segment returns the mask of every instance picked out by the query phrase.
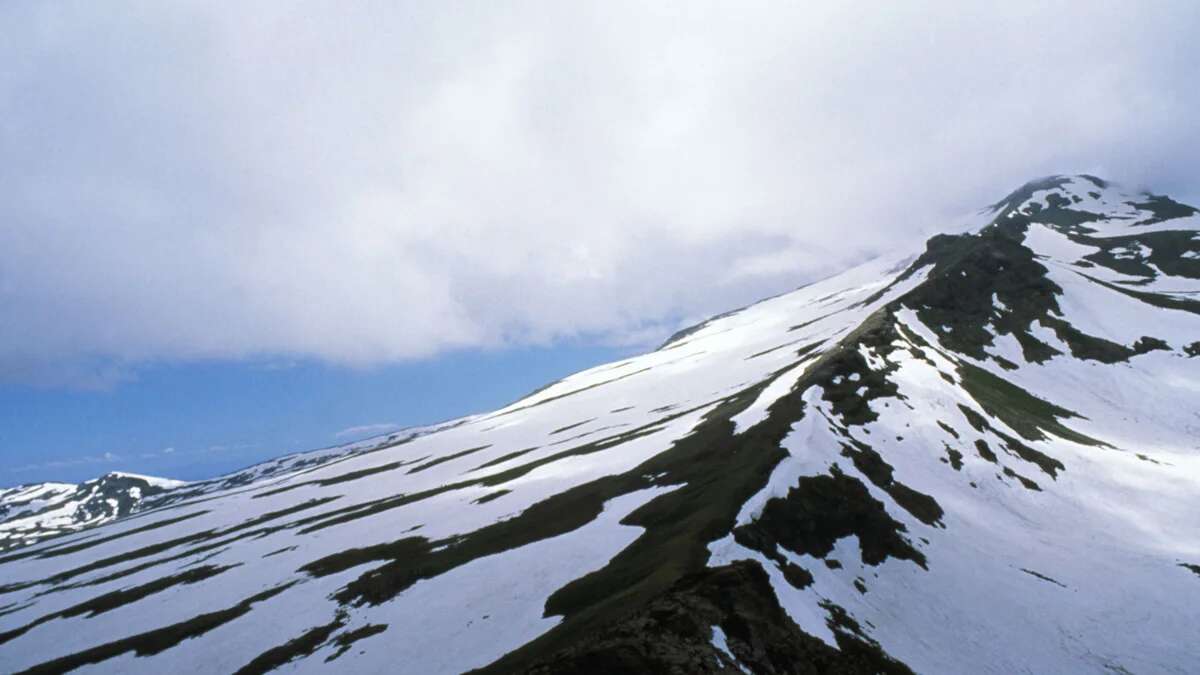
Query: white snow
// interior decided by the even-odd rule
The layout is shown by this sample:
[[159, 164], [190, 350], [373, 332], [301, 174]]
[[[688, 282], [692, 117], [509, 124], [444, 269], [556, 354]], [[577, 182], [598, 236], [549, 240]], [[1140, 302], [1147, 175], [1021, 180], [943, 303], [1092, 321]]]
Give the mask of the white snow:
[[731, 663], [744, 673], [750, 674], [752, 672], [742, 665], [728, 647], [727, 638], [723, 630], [719, 626], [713, 625], [712, 632], [711, 644], [728, 657]]
[[144, 481], [153, 486], [165, 489], [172, 489], [188, 485], [187, 481], [176, 480], [150, 476], [139, 474], [124, 472], [111, 472], [109, 475], [120, 477], [136, 479]]

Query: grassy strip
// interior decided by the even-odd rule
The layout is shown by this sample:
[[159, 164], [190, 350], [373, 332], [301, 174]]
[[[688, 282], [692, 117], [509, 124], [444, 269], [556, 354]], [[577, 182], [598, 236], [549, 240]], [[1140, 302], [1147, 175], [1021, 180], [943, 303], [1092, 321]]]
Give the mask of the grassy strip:
[[128, 652], [133, 652], [138, 656], [147, 656], [157, 654], [177, 645], [182, 641], [202, 635], [248, 613], [255, 604], [279, 595], [298, 582], [291, 582], [267, 590], [250, 597], [229, 608], [200, 615], [188, 620], [112, 642], [36, 665], [19, 673], [18, 675], [39, 675], [66, 672], [87, 665], [99, 663]]
[[492, 419], [543, 405], [552, 401], [558, 400], [609, 384], [649, 371], [651, 367], [647, 367], [613, 378], [553, 396], [545, 398], [534, 403], [507, 410], [487, 418]]
[[[0, 590], [0, 592], [41, 585], [56, 585], [42, 594], [59, 592], [84, 586], [98, 585], [131, 575], [156, 566], [225, 546], [234, 541], [249, 537], [260, 536], [292, 526], [290, 524], [254, 529], [258, 525], [339, 499], [340, 495], [311, 500], [280, 510], [268, 513], [223, 530], [207, 530], [183, 537], [152, 545], [100, 560], [60, 573], [39, 581], [27, 582]], [[203, 541], [208, 542], [171, 556], [150, 561], [80, 584], [68, 585], [58, 585], [75, 577], [122, 563], [149, 557], [176, 547]], [[232, 538], [221, 539], [235, 533], [241, 533]]]
[[35, 557], [42, 559], [65, 555], [88, 549], [102, 544], [121, 539], [125, 537], [150, 531], [181, 522], [209, 513], [206, 509], [174, 518], [161, 520], [151, 524], [109, 536], [89, 540], [81, 543], [68, 545], [62, 544], [54, 547], [21, 553], [0, 558], [0, 564], [30, 557]]
[[987, 414], [1000, 420], [1024, 438], [1032, 441], [1047, 440], [1046, 431], [1067, 440], [1086, 445], [1105, 447], [1106, 443], [1070, 429], [1061, 423], [1060, 419], [1083, 418], [1076, 413], [1036, 397], [1023, 389], [979, 367], [966, 363], [960, 363], [958, 370], [963, 388], [977, 401]]
[[193, 584], [216, 576], [241, 564], [222, 566], [205, 566], [193, 568], [179, 574], [161, 578], [132, 588], [122, 589], [101, 595], [66, 609], [41, 617], [30, 623], [15, 629], [0, 633], [0, 646], [22, 635], [37, 626], [56, 619], [73, 617], [88, 614], [89, 618], [138, 601], [156, 593], [178, 586]]
[[872, 448], [857, 440], [842, 444], [842, 455], [850, 459], [856, 468], [874, 484], [889, 494], [895, 502], [926, 525], [939, 525], [944, 512], [935, 499], [895, 480], [893, 476], [894, 468], [889, 464]]
[[519, 457], [539, 449], [539, 446], [537, 446], [511, 452], [488, 461], [472, 469], [465, 473], [471, 473], [503, 463], [515, 458]]
[[597, 418], [590, 418], [585, 420], [558, 428], [550, 432], [549, 435], [552, 436], [578, 427], [594, 421]]
[[315, 627], [284, 644], [267, 650], [236, 671], [236, 675], [260, 675], [276, 669], [299, 657], [311, 654], [329, 639], [334, 632], [345, 625], [346, 617], [344, 613], [339, 613], [334, 620], [327, 624]]
[[471, 448], [435, 459], [412, 468], [406, 473], [411, 474], [421, 472], [446, 462], [476, 453], [491, 447], [491, 444]]

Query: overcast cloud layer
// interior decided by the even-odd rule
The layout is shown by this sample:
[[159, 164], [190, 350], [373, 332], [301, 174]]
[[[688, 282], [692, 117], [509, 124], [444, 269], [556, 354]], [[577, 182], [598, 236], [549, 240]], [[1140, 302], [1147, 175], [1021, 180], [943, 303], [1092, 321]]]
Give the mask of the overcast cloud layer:
[[629, 342], [656, 339], [681, 320], [729, 308], [837, 270], [907, 239], [926, 235], [1039, 174], [1085, 171], [1187, 197], [1200, 180], [1198, 3], [1189, 2], [949, 3], [882, 3], [880, 8], [731, 3], [725, 8], [657, 3], [394, 3], [30, 2], [0, 6], [0, 380], [75, 386], [105, 385], [147, 361], [220, 358], [313, 358], [355, 366], [428, 356], [448, 349], [542, 343], [570, 337]]

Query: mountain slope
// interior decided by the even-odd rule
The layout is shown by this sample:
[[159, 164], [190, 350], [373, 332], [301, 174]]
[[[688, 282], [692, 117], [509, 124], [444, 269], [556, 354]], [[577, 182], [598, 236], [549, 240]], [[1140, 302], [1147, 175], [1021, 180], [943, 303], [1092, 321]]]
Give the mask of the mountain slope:
[[1168, 198], [1128, 193], [1092, 176], [1031, 182], [985, 212], [968, 233], [948, 236], [704, 323], [652, 353], [578, 373], [493, 413], [243, 474], [245, 480], [219, 480], [130, 518], [0, 555], [0, 669], [55, 673], [91, 664], [106, 672], [254, 672], [333, 669], [373, 672], [929, 672], [1187, 672], [1198, 656], [1194, 609], [1200, 598], [1200, 455], [1196, 447], [1200, 391], [1200, 216]]

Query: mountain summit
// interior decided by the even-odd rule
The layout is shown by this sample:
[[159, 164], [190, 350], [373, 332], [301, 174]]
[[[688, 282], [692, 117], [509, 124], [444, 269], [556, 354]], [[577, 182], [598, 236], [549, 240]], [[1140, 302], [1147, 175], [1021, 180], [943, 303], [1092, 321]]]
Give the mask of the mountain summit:
[[1200, 299], [1200, 217], [1195, 209], [1159, 195], [1130, 192], [1093, 176], [1033, 181], [989, 208], [962, 234], [947, 235], [685, 330], [655, 352], [578, 373], [495, 412], [340, 449], [285, 458], [238, 475], [172, 490], [157, 506], [85, 531], [50, 539], [0, 555], [0, 671], [61, 672], [84, 667], [118, 673], [317, 671], [444, 673], [740, 673], [1189, 672], [1200, 658], [1196, 608], [1200, 602]]
[[77, 485], [66, 483], [43, 483], [19, 486], [0, 490], [0, 551], [33, 543], [42, 539], [92, 527], [123, 517], [140, 510], [148, 503], [154, 503], [153, 498], [169, 490], [184, 486], [184, 482], [120, 472], [112, 472], [98, 478]]

